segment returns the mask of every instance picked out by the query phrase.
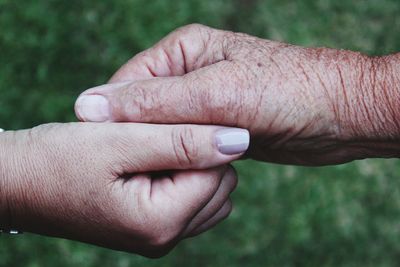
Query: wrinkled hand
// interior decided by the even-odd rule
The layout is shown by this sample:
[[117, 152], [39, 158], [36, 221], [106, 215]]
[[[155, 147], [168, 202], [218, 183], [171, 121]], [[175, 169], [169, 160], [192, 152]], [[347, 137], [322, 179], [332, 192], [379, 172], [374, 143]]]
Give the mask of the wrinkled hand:
[[384, 112], [385, 120], [376, 110], [380, 105], [388, 106], [381, 101], [383, 92], [377, 87], [372, 94], [370, 85], [375, 84], [381, 75], [372, 72], [379, 70], [380, 58], [373, 59], [354, 52], [321, 48], [304, 48], [261, 39], [242, 34], [212, 29], [199, 25], [192, 25], [176, 30], [153, 47], [137, 55], [123, 66], [112, 78], [110, 84], [91, 89], [83, 93], [76, 103], [76, 114], [82, 121], [124, 121], [162, 123], [184, 123], [215, 124], [248, 128], [253, 136], [249, 155], [254, 158], [274, 162], [307, 165], [318, 165], [342, 163], [367, 156], [372, 143], [365, 140], [381, 141], [391, 136], [388, 128], [395, 127], [395, 113]]
[[[114, 249], [138, 253], [150, 257], [157, 257], [166, 253], [181, 239], [198, 234], [210, 228], [228, 215], [231, 209], [229, 195], [234, 189], [237, 182], [237, 177], [232, 167], [223, 165], [241, 156], [245, 150], [249, 135], [245, 130], [191, 125], [170, 126], [137, 124], [117, 124], [76, 123], [43, 125], [29, 130], [0, 133], [0, 227], [9, 227], [30, 232], [78, 240]], [[242, 145], [231, 147], [235, 139], [241, 138]], [[166, 172], [148, 172], [170, 170]]]

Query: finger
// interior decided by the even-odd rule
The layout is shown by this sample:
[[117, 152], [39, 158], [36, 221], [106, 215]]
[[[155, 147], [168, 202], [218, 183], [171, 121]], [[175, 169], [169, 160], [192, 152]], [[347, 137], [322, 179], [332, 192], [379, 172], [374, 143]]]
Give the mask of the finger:
[[94, 123], [89, 127], [80, 127], [80, 130], [86, 129], [87, 133], [87, 140], [80, 141], [95, 145], [100, 158], [106, 156], [108, 161], [113, 160], [112, 164], [119, 166], [119, 173], [133, 173], [162, 170], [195, 169], [204, 169], [225, 164], [237, 159], [242, 156], [249, 146], [249, 135], [248, 131], [243, 129], [212, 126], [188, 125], [160, 125], [148, 124], [114, 123], [98, 124]]
[[228, 167], [225, 165], [209, 169], [201, 170], [175, 171], [170, 177], [159, 180], [153, 180], [151, 189], [152, 193], [150, 197], [153, 203], [165, 204], [166, 196], [171, 196], [168, 201], [171, 206], [174, 206], [176, 211], [180, 211], [182, 214], [187, 213], [186, 221], [190, 220], [206, 206], [215, 195], [226, 175]]
[[168, 35], [153, 47], [135, 56], [119, 69], [111, 78], [110, 83], [142, 80], [157, 77], [180, 76], [199, 68], [206, 66], [225, 59], [223, 43], [223, 38], [222, 31], [216, 30], [202, 25], [192, 24], [178, 29]]
[[216, 214], [226, 202], [229, 198], [230, 193], [236, 188], [237, 182], [237, 176], [235, 171], [233, 167], [229, 167], [225, 174], [217, 191], [214, 196], [210, 201], [192, 220], [186, 229], [183, 235], [186, 235], [190, 233], [201, 225], [203, 224]]
[[255, 90], [238, 90], [244, 88], [243, 79], [238, 79], [235, 68], [234, 63], [225, 61], [201, 69], [181, 77], [158, 78], [139, 82], [105, 85], [92, 89], [89, 94], [85, 92], [77, 99], [75, 107], [76, 115], [83, 121], [119, 121], [162, 123], [178, 123], [221, 124], [233, 127], [238, 121], [250, 121], [255, 118], [249, 116], [257, 100]]
[[[170, 175], [161, 175], [153, 180], [151, 176], [145, 174], [135, 175], [120, 185], [124, 192], [121, 203], [123, 203], [122, 211], [135, 210], [140, 212], [134, 219], [133, 223], [129, 217], [124, 224], [130, 227], [135, 224], [135, 220], [141, 223], [136, 228], [146, 236], [147, 235], [157, 243], [167, 244], [174, 243], [183, 237], [182, 234], [187, 225], [196, 214], [207, 205], [216, 193], [226, 175], [227, 165], [210, 169], [200, 170], [175, 171]], [[140, 230], [142, 226], [146, 227], [142, 230]], [[149, 228], [150, 225], [154, 226]]]
[[186, 236], [188, 237], [193, 237], [198, 235], [212, 228], [220, 222], [227, 218], [231, 212], [232, 210], [232, 202], [229, 198], [222, 207], [216, 214], [203, 224], [196, 228], [191, 232]]

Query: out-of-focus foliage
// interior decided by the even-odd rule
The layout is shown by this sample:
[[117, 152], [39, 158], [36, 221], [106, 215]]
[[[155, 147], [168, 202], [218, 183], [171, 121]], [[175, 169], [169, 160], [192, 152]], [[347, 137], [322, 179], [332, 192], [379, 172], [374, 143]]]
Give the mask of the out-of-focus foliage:
[[[136, 53], [148, 47], [177, 27], [195, 22], [226, 29], [245, 32], [259, 36], [309, 46], [325, 46], [358, 50], [371, 54], [383, 54], [400, 50], [400, 40], [398, 32], [400, 25], [400, 2], [396, 0], [315, 0], [294, 1], [284, 0], [158, 0], [70, 1], [54, 0], [20, 1], [0, 0], [0, 127], [11, 129], [31, 127], [40, 123], [74, 121], [73, 104], [80, 91], [105, 82], [120, 65]], [[249, 161], [237, 163], [241, 179], [237, 192], [233, 196], [236, 208], [231, 217], [215, 229], [198, 238], [186, 241], [164, 259], [148, 260], [141, 257], [107, 250], [79, 243], [30, 235], [0, 238], [0, 266], [83, 266], [327, 266], [397, 266], [400, 261], [400, 181], [398, 177], [400, 165], [396, 160], [370, 160], [335, 167], [323, 168], [304, 168], [256, 163]]]
[[79, 92], [88, 87], [106, 82], [112, 73], [125, 61], [138, 52], [148, 47], [172, 30], [191, 21], [201, 20], [210, 25], [222, 26], [224, 18], [230, 13], [233, 6], [230, 1], [176, 1], [172, 2], [159, 0], [153, 1], [136, 0], [132, 1], [119, 0], [107, 1], [81, 1], [77, 0], [65, 1], [14, 1], [0, 0], [0, 49], [1, 53], [0, 76], [0, 125], [9, 129], [30, 126], [51, 121], [69, 121], [74, 119], [71, 106]]

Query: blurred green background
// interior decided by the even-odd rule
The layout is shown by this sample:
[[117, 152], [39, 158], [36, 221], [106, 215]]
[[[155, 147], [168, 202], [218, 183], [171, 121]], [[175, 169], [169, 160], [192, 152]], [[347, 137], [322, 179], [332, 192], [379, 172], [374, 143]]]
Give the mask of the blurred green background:
[[[11, 129], [27, 128], [43, 123], [58, 121], [63, 122], [74, 120], [73, 103], [80, 91], [95, 85], [104, 83], [120, 65], [136, 53], [150, 46], [176, 27], [195, 22], [306, 46], [325, 46], [357, 50], [373, 55], [400, 51], [400, 0], [308, 0], [298, 1], [276, 0], [124, 0], [96, 1], [28, 0], [22, 1], [0, 0], [0, 127]], [[339, 166], [323, 168], [306, 168], [265, 164], [249, 161], [236, 163], [241, 177], [239, 188], [234, 195], [235, 209], [230, 218], [211, 231], [195, 239], [184, 241], [170, 255], [158, 260], [150, 260], [134, 255], [112, 251], [74, 242], [31, 235], [0, 238], [0, 266], [184, 266], [399, 266], [400, 259], [400, 182], [398, 178], [400, 163], [396, 160], [368, 160]]]

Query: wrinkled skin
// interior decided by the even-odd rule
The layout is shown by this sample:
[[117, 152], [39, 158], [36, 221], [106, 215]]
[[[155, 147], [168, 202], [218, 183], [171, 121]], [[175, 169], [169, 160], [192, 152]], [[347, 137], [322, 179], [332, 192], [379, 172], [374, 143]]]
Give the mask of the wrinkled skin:
[[[200, 25], [189, 25], [175, 31], [151, 48], [137, 55], [118, 70], [107, 85], [87, 90], [83, 95], [103, 95], [108, 99], [110, 107], [109, 121], [124, 121], [162, 123], [196, 123], [235, 126], [250, 129], [252, 141], [248, 156], [260, 160], [281, 163], [305, 165], [325, 165], [341, 163], [368, 157], [390, 157], [398, 155], [399, 147], [400, 117], [399, 62], [399, 55], [372, 58], [355, 52], [322, 48], [305, 48], [261, 39], [243, 34], [218, 30]], [[85, 122], [92, 119], [80, 115], [82, 107], [76, 107], [77, 116]]]
[[[158, 257], [165, 254], [184, 238], [196, 235], [210, 228], [227, 216], [231, 210], [231, 202], [229, 196], [236, 186], [237, 178], [233, 168], [224, 164], [236, 159], [242, 155], [221, 155], [213, 143], [214, 133], [220, 127], [204, 126], [170, 126], [135, 124], [120, 124], [72, 123], [43, 125], [29, 130], [0, 133], [0, 228], [15, 228], [19, 230], [82, 241], [114, 249], [137, 253], [150, 257]], [[161, 170], [176, 170], [174, 171], [154, 173]]]

